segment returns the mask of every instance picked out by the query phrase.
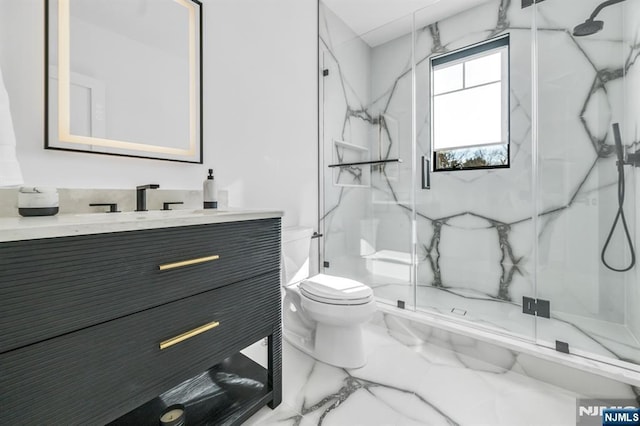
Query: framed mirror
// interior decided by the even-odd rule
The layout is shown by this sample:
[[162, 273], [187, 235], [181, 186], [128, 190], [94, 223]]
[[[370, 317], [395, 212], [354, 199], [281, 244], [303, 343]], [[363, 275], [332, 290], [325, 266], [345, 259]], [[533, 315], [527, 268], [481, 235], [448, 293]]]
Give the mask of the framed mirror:
[[196, 0], [45, 0], [46, 27], [45, 102], [45, 148], [196, 163], [202, 163], [202, 4]]

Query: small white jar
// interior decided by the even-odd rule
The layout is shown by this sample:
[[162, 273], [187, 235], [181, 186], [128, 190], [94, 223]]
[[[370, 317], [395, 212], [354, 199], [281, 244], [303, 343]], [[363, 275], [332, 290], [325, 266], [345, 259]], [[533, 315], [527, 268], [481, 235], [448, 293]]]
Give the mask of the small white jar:
[[18, 211], [21, 216], [29, 217], [30, 216], [49, 216], [57, 214], [59, 210], [59, 196], [56, 188], [44, 187], [21, 187], [18, 196]]

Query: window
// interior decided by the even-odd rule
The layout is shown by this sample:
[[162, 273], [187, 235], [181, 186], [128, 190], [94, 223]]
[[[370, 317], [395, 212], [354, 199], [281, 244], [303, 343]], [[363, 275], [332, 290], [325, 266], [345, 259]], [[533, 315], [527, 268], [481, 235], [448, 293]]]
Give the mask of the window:
[[431, 59], [431, 98], [432, 146], [434, 162], [434, 171], [486, 168], [509, 167], [509, 36], [507, 35], [481, 44], [472, 46]]

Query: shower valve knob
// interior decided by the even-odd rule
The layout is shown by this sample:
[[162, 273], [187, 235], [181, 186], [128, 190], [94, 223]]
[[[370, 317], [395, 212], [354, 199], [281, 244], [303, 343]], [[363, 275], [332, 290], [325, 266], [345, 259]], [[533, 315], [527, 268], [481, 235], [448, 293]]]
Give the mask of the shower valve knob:
[[636, 167], [640, 167], [640, 152], [637, 152], [633, 153], [627, 154], [626, 159], [624, 163], [628, 165], [631, 165]]

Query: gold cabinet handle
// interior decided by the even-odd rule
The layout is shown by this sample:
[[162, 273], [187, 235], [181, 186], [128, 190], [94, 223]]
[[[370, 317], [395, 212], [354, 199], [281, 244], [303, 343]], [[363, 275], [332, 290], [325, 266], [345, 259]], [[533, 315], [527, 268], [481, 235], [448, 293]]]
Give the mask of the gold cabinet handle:
[[202, 263], [213, 261], [219, 259], [219, 254], [210, 256], [193, 259], [177, 262], [159, 265], [159, 270], [161, 271], [173, 269]]
[[183, 341], [184, 341], [193, 337], [216, 327], [220, 324], [218, 323], [220, 322], [214, 321], [196, 328], [169, 339], [161, 342], [159, 346], [161, 351], [163, 350]]

